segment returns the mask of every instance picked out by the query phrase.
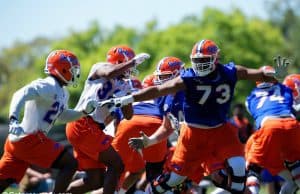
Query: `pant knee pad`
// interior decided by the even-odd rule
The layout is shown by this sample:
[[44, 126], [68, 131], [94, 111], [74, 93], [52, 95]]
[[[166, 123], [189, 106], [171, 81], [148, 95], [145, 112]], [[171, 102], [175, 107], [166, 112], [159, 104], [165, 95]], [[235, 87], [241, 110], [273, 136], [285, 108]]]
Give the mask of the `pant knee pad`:
[[300, 161], [298, 160], [299, 161], [291, 162], [285, 162], [285, 164], [286, 168], [290, 171], [293, 177], [294, 177], [295, 174], [300, 174]]
[[233, 171], [233, 175], [238, 176], [245, 176], [246, 174], [246, 168], [245, 163], [246, 163], [244, 158], [242, 157], [231, 157], [233, 158], [229, 158], [227, 161], [228, 166], [231, 167], [232, 171]]
[[298, 188], [297, 184], [292, 181], [285, 181], [281, 188], [280, 193], [281, 194], [295, 194], [298, 189]]
[[169, 173], [169, 172], [161, 175], [155, 180], [151, 182], [151, 186], [153, 193], [163, 193], [169, 190], [170, 190], [183, 182], [186, 178], [187, 177], [183, 176], [177, 174], [173, 172]]
[[298, 160], [299, 161], [291, 162], [285, 162], [285, 164], [287, 168], [290, 172], [292, 176], [293, 180], [298, 186], [299, 188], [300, 186], [300, 161]]
[[227, 161], [227, 165], [228, 179], [229, 179], [228, 184], [231, 184], [227, 186], [230, 189], [231, 193], [236, 193], [243, 192], [245, 188], [246, 176], [246, 172], [245, 159], [242, 157], [236, 156], [238, 157], [233, 157], [228, 159]]

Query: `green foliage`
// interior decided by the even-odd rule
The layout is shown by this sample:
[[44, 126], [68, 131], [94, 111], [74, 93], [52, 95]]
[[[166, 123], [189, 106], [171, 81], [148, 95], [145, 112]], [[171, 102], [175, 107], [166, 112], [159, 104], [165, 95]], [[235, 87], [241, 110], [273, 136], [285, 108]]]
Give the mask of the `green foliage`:
[[271, 17], [270, 18], [271, 23], [280, 29], [281, 33], [285, 40], [285, 44], [282, 45], [283, 49], [283, 54], [288, 57], [292, 59], [293, 65], [290, 69], [290, 73], [299, 73], [300, 61], [300, 40], [299, 36], [300, 26], [300, 12], [298, 8], [300, 5], [300, 0], [275, 0], [271, 3], [267, 4], [267, 9]]
[[[187, 16], [180, 22], [164, 29], [157, 29], [157, 21], [153, 20], [145, 24], [145, 28], [141, 31], [135, 29], [122, 26], [117, 26], [110, 31], [104, 29], [98, 25], [96, 21], [92, 22], [87, 30], [79, 32], [71, 31], [66, 37], [55, 40], [51, 40], [39, 38], [29, 43], [19, 43], [8, 49], [4, 49], [0, 56], [1, 71], [0, 74], [0, 100], [2, 107], [0, 114], [2, 117], [6, 117], [8, 113], [8, 108], [13, 92], [27, 83], [39, 77], [44, 77], [43, 72], [45, 60], [49, 52], [54, 49], [68, 49], [75, 53], [78, 57], [81, 64], [81, 70], [82, 74], [80, 83], [77, 88], [70, 88], [71, 97], [70, 102], [70, 107], [74, 107], [78, 99], [83, 88], [84, 82], [92, 65], [100, 61], [105, 61], [107, 51], [111, 46], [122, 44], [126, 44], [132, 47], [136, 53], [145, 52], [149, 53], [151, 56], [150, 60], [139, 66], [140, 73], [139, 78], [143, 78], [144, 76], [153, 72], [158, 61], [165, 56], [174, 56], [178, 57], [185, 62], [186, 67], [190, 67], [190, 62], [189, 55], [194, 44], [201, 39], [212, 39], [218, 44], [221, 50], [221, 62], [225, 63], [233, 61], [237, 64], [241, 64], [248, 67], [257, 68], [263, 65], [272, 63], [273, 56], [280, 53], [286, 52], [287, 44], [280, 27], [274, 27], [270, 21], [263, 20], [256, 18], [248, 18], [239, 10], [235, 10], [229, 13], [225, 13], [219, 10], [209, 8], [199, 16], [195, 15]], [[242, 103], [254, 84], [242, 81], [237, 86], [234, 100]], [[297, 34], [300, 29], [295, 27], [290, 32], [292, 37], [299, 42], [300, 40]], [[289, 54], [293, 55], [293, 49], [299, 49], [299, 44], [292, 44]], [[300, 26], [299, 21], [296, 25]]]
[[0, 55], [0, 104], [1, 108], [0, 113], [0, 120], [5, 120], [8, 116], [8, 109], [10, 104], [10, 100], [14, 92], [25, 84], [42, 75], [40, 72], [43, 70], [44, 66], [45, 60], [41, 60], [41, 56], [48, 52], [50, 47], [49, 43], [50, 40], [43, 38], [37, 38], [31, 42], [27, 43], [15, 43], [13, 47], [5, 49], [3, 49]]

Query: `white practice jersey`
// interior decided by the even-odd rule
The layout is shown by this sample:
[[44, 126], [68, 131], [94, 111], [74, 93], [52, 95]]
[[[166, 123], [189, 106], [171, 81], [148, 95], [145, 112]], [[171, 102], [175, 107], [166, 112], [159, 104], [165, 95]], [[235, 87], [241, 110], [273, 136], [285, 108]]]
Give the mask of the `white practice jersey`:
[[24, 114], [23, 119], [20, 125], [23, 129], [26, 134], [30, 134], [38, 131], [42, 131], [46, 134], [51, 129], [55, 121], [67, 106], [69, 96], [68, 92], [65, 88], [61, 87], [59, 83], [52, 77], [48, 77], [44, 79], [38, 79], [34, 81], [17, 91], [14, 95], [11, 103], [10, 110], [10, 115], [14, 115], [18, 118], [21, 110], [24, 105]]
[[[89, 79], [97, 69], [102, 67], [103, 68], [104, 63], [98, 63], [94, 65], [93, 65], [86, 81], [85, 82], [85, 86], [78, 103], [75, 108], [75, 110], [82, 110], [86, 105], [88, 101], [92, 100], [101, 101], [106, 100], [113, 97], [114, 96], [121, 96], [125, 95], [130, 92], [131, 87], [130, 87], [128, 83], [122, 80], [116, 79], [110, 79], [102, 78], [94, 80]], [[88, 115], [93, 118], [94, 122], [95, 121], [99, 123], [107, 124], [106, 122], [106, 118], [110, 115], [109, 108], [106, 106], [102, 107], [97, 107], [95, 111]]]

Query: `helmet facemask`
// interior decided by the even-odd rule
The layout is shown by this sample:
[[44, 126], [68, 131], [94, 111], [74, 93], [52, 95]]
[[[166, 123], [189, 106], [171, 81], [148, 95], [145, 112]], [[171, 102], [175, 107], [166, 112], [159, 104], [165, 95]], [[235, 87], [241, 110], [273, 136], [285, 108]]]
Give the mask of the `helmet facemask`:
[[70, 75], [71, 73], [71, 77], [70, 80], [66, 80], [66, 85], [68, 86], [72, 85], [73, 87], [77, 87], [79, 78], [80, 78], [80, 66], [76, 64], [78, 63], [76, 59], [75, 61], [70, 57], [66, 57], [67, 60], [71, 66], [69, 69]]
[[71, 81], [69, 81], [68, 85], [72, 85], [73, 87], [77, 87], [79, 81], [80, 75], [80, 66], [72, 66], [70, 70], [71, 74], [72, 74], [72, 78]]
[[154, 80], [154, 84], [157, 85], [163, 84], [164, 83], [170, 80], [175, 78], [175, 77], [179, 75], [179, 71], [177, 70], [173, 71], [175, 72], [154, 72], [155, 77], [156, 76]]
[[193, 56], [189, 57], [191, 58], [192, 67], [196, 74], [201, 77], [208, 75], [210, 73], [215, 70], [215, 65], [217, 57], [216, 55], [204, 56], [199, 56], [195, 55], [197, 56]]

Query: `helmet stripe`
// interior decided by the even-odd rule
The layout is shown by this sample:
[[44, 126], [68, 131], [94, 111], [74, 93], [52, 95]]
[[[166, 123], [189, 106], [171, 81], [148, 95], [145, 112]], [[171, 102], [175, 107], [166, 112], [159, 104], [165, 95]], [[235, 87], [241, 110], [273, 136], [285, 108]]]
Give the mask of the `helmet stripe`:
[[156, 68], [156, 71], [159, 72], [160, 70], [160, 68], [164, 62], [167, 57], [164, 57], [164, 58], [160, 60]]
[[196, 52], [197, 51], [196, 53], [202, 53], [203, 51], [202, 52], [202, 47], [204, 44], [206, 40], [201, 40], [200, 44], [199, 42]]

